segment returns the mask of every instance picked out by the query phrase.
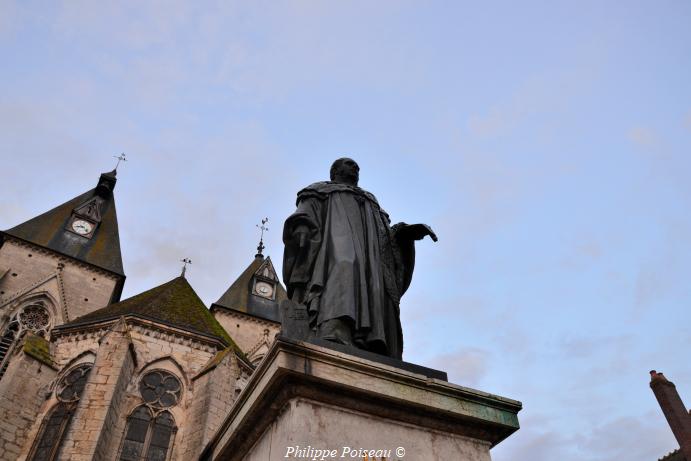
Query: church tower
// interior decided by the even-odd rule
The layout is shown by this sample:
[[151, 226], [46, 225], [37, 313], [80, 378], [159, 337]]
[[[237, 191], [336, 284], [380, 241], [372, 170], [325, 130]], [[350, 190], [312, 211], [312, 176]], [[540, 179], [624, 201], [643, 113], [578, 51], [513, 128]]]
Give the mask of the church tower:
[[211, 311], [218, 321], [233, 338], [255, 367], [259, 363], [268, 350], [276, 335], [280, 330], [279, 306], [281, 301], [287, 299], [286, 291], [280, 282], [270, 257], [265, 258], [262, 253], [263, 245], [260, 244], [259, 250], [254, 259], [236, 280], [231, 285], [216, 302], [211, 305]]
[[44, 398], [45, 391], [58, 369], [51, 355], [50, 336], [57, 327], [119, 300], [125, 278], [122, 265], [117, 219], [113, 193], [116, 182], [116, 171], [101, 174], [95, 187], [45, 213], [0, 233], [0, 419], [6, 424], [0, 434], [0, 459], [18, 459]]
[[125, 278], [122, 265], [117, 219], [113, 193], [116, 182], [116, 170], [100, 175], [96, 187], [34, 218], [0, 233], [0, 381], [6, 371], [16, 343], [27, 330], [45, 337], [55, 327], [119, 300]]

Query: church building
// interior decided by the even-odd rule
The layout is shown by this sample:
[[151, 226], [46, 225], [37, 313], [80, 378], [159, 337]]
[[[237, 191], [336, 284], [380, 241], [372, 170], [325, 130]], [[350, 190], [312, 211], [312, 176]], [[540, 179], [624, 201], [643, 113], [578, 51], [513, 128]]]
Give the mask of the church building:
[[208, 309], [183, 275], [129, 298], [120, 300], [126, 276], [122, 263], [114, 191], [117, 182], [115, 170], [101, 175], [95, 187], [36, 217], [0, 233], [0, 460], [136, 460], [177, 461], [198, 459], [205, 446], [215, 436], [233, 404], [280, 329], [278, 305], [287, 296], [270, 259], [262, 254], [263, 246], [239, 276]]

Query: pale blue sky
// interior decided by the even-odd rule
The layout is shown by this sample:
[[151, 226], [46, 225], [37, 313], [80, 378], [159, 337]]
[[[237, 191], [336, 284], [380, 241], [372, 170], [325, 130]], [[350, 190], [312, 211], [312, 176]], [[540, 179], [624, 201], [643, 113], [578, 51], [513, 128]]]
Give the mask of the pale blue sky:
[[236, 2], [0, 2], [0, 195], [0, 227], [9, 228], [94, 186], [99, 173], [113, 167], [112, 155], [125, 151], [130, 159], [120, 170], [116, 192], [126, 279], [125, 297], [175, 277], [185, 255], [194, 261], [188, 278], [207, 304], [214, 301], [253, 258], [258, 236], [254, 224], [268, 215], [267, 251], [280, 271], [282, 222], [293, 210], [295, 191], [311, 182], [326, 179], [331, 161], [345, 153], [361, 163], [361, 186], [375, 193], [394, 221], [430, 223], [441, 239], [419, 244], [416, 277], [402, 304], [406, 360], [448, 370], [451, 381], [524, 401], [522, 429], [492, 451], [494, 461], [649, 461], [677, 447], [648, 386], [650, 368], [664, 371], [690, 405], [691, 280], [691, 5], [687, 1], [467, 2], [352, 1]]

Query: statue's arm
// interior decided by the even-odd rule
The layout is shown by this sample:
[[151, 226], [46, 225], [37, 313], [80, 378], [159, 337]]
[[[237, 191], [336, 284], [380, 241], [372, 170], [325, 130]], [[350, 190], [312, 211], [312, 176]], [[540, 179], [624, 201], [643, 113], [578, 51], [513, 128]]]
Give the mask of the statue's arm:
[[425, 224], [416, 224], [410, 225], [402, 222], [392, 226], [393, 237], [394, 237], [396, 250], [399, 254], [399, 260], [402, 264], [398, 281], [401, 296], [406, 292], [412, 280], [415, 263], [415, 241], [421, 240], [428, 235], [435, 243], [438, 239], [431, 227]]
[[285, 244], [283, 266], [283, 278], [290, 297], [296, 287], [303, 287], [309, 282], [313, 264], [320, 246], [323, 224], [322, 220], [323, 200], [313, 197], [307, 197], [298, 202], [297, 210], [285, 221], [283, 232], [283, 240]]
[[397, 229], [395, 234], [399, 242], [407, 240], [412, 241], [421, 240], [428, 235], [435, 243], [438, 239], [431, 227], [425, 224], [414, 224], [410, 225], [405, 223], [398, 223], [393, 227]]

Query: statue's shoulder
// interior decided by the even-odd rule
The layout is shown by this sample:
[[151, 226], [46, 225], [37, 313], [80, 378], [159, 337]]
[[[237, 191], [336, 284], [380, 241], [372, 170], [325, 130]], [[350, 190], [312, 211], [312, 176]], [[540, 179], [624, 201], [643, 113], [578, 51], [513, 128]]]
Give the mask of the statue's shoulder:
[[319, 181], [321, 182], [316, 182], [304, 188], [298, 192], [298, 199], [305, 197], [315, 196], [322, 199], [326, 199], [329, 194], [336, 192], [344, 192], [355, 193], [355, 188], [344, 184], [331, 181]]
[[329, 181], [322, 181], [320, 182], [316, 182], [300, 190], [297, 194], [297, 200], [299, 201], [308, 198], [315, 198], [323, 200], [327, 199], [329, 194], [337, 190], [334, 187], [336, 184]]
[[338, 192], [349, 193], [362, 196], [379, 206], [377, 200], [373, 194], [359, 187], [330, 181], [322, 181], [311, 184], [298, 192], [298, 201], [302, 199], [311, 197], [318, 198], [325, 201], [331, 193]]

